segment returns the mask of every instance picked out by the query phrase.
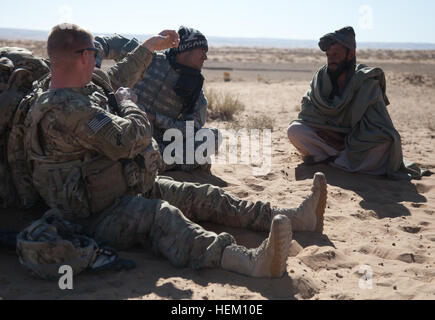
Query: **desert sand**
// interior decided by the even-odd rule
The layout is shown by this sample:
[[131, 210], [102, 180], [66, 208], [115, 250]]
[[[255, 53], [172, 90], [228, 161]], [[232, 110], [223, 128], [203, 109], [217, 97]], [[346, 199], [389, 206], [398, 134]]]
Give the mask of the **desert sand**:
[[[310, 191], [312, 178], [315, 172], [324, 172], [328, 181], [328, 198], [323, 235], [307, 232], [295, 233], [292, 256], [288, 258], [286, 275], [280, 279], [255, 279], [220, 270], [205, 270], [195, 271], [188, 268], [176, 268], [147, 249], [136, 247], [120, 253], [121, 257], [134, 260], [138, 265], [134, 270], [96, 274], [85, 272], [75, 277], [73, 290], [59, 290], [57, 282], [48, 282], [32, 278], [19, 263], [14, 250], [0, 249], [0, 299], [157, 299], [218, 300], [367, 299], [435, 299], [435, 175], [411, 182], [392, 181], [385, 178], [348, 173], [326, 165], [306, 166], [288, 140], [286, 133], [288, 124], [297, 117], [300, 102], [314, 73], [326, 61], [320, 51], [307, 49], [289, 50], [221, 47], [210, 49], [209, 58], [205, 65], [206, 87], [222, 93], [237, 96], [246, 109], [236, 117], [236, 122], [243, 124], [249, 117], [273, 118], [272, 149], [272, 164], [270, 173], [262, 176], [253, 176], [251, 166], [214, 164], [210, 175], [200, 171], [190, 174], [174, 172], [169, 175], [178, 180], [214, 184], [243, 199], [270, 201], [272, 205], [287, 207], [298, 206]], [[429, 169], [435, 169], [435, 53], [426, 51], [368, 51], [357, 52], [359, 62], [384, 68], [387, 76], [387, 93], [391, 102], [389, 111], [397, 130], [401, 133], [405, 158]], [[22, 229], [30, 221], [44, 213], [42, 209], [32, 211], [0, 210], [0, 226]], [[206, 224], [207, 230], [231, 232], [240, 244], [252, 247], [258, 246], [267, 234]], [[17, 45], [26, 46], [43, 56], [45, 52], [38, 43], [23, 42]], [[219, 121], [211, 121], [206, 124], [211, 127], [226, 128], [229, 124]], [[231, 73], [231, 82], [223, 82], [224, 71]], [[363, 281], [364, 273], [372, 276], [370, 281]], [[12, 43], [0, 42], [0, 46]]]

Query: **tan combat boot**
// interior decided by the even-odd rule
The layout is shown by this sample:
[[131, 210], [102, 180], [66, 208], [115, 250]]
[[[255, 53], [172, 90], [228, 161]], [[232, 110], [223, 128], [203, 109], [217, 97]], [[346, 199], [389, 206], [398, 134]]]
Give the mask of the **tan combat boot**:
[[322, 233], [323, 232], [324, 216], [327, 198], [327, 184], [325, 175], [322, 173], [316, 173], [313, 180], [312, 193], [303, 202], [298, 208], [286, 209], [272, 208], [272, 217], [276, 215], [284, 215], [291, 219], [293, 231], [306, 231]]
[[223, 253], [221, 261], [221, 267], [226, 270], [253, 277], [277, 278], [282, 277], [286, 270], [286, 262], [288, 257], [292, 239], [291, 222], [286, 216], [278, 215], [273, 218], [270, 230], [269, 236], [258, 248], [252, 249], [248, 249], [242, 246], [232, 245], [226, 247]]

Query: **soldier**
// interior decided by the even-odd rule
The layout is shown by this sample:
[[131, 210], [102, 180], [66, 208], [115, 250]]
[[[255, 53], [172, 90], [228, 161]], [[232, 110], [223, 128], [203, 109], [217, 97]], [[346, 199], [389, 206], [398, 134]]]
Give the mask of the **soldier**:
[[[159, 166], [159, 152], [153, 153], [152, 128], [146, 114], [134, 102], [136, 97], [131, 90], [121, 88], [115, 93], [119, 108], [109, 108], [108, 93], [92, 81], [97, 50], [94, 46], [92, 34], [75, 25], [54, 27], [49, 37], [47, 46], [51, 64], [51, 82], [48, 90], [39, 94], [26, 119], [25, 139], [28, 162], [33, 169], [33, 183], [46, 203], [52, 208], [61, 210], [65, 218], [81, 225], [89, 237], [119, 249], [124, 249], [136, 244], [150, 244], [155, 252], [164, 256], [175, 266], [196, 268], [212, 267], [221, 268], [254, 277], [281, 277], [286, 269], [286, 262], [292, 237], [292, 229], [323, 232], [323, 218], [326, 202], [326, 181], [323, 174], [316, 174], [311, 195], [296, 209], [272, 209], [269, 203], [242, 201], [213, 186], [177, 182], [164, 177], [154, 178]], [[128, 83], [124, 76], [133, 81], [134, 77], [125, 72], [131, 67], [137, 74], [144, 73], [151, 61], [153, 51], [178, 46], [178, 35], [173, 31], [166, 31], [157, 36], [150, 38], [109, 71], [109, 75], [117, 75], [117, 83]], [[230, 226], [270, 232], [269, 236], [259, 248], [249, 250], [236, 244], [234, 238], [227, 233], [217, 234], [205, 230], [190, 220], [198, 222], [208, 221]], [[145, 170], [148, 174], [151, 179], [142, 179]], [[117, 109], [117, 115], [110, 110]]]
[[41, 59], [34, 57], [32, 53], [25, 49], [13, 47], [1, 47], [0, 50], [0, 150], [0, 207], [10, 207], [18, 205], [20, 190], [16, 190], [13, 175], [13, 171], [8, 160], [10, 146], [8, 141], [15, 119], [16, 111], [21, 100], [31, 91], [32, 83], [48, 73], [49, 69], [46, 63]]
[[[193, 163], [186, 163], [186, 147], [188, 143], [193, 143], [194, 151], [205, 141], [194, 141], [195, 133], [202, 128], [202, 133], [214, 138], [210, 145], [209, 151], [216, 152], [219, 147], [219, 130], [214, 128], [203, 128], [207, 119], [207, 113], [208, 103], [203, 91], [204, 78], [201, 73], [203, 63], [207, 60], [208, 44], [207, 40], [202, 33], [194, 29], [181, 26], [179, 30], [180, 43], [178, 47], [162, 52], [156, 52], [144, 78], [136, 83], [133, 90], [137, 94], [139, 107], [147, 113], [148, 119], [153, 123], [153, 136], [158, 143], [162, 156], [169, 141], [164, 141], [164, 134], [169, 129], [176, 129], [183, 134], [183, 153], [184, 157], [182, 164], [166, 164], [161, 168], [160, 172], [171, 170], [191, 171], [198, 168], [209, 171], [211, 167], [209, 163], [201, 164], [195, 158]], [[134, 38], [130, 40], [118, 35], [108, 37], [95, 37], [96, 44], [104, 54], [100, 58], [120, 60], [140, 43]], [[189, 121], [193, 124], [193, 142], [186, 136], [186, 127]], [[204, 130], [210, 131], [208, 135]]]

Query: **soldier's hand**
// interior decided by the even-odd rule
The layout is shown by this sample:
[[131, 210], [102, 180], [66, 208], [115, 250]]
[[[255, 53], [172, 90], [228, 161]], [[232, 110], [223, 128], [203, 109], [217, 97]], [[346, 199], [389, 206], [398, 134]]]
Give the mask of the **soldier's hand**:
[[116, 91], [115, 96], [118, 102], [119, 103], [126, 100], [130, 100], [135, 103], [136, 103], [138, 98], [136, 94], [129, 88], [121, 87]]
[[179, 43], [179, 38], [178, 33], [174, 30], [164, 30], [157, 35], [152, 37], [145, 41], [142, 45], [143, 46], [149, 49], [151, 52], [163, 50], [170, 48], [178, 47]]

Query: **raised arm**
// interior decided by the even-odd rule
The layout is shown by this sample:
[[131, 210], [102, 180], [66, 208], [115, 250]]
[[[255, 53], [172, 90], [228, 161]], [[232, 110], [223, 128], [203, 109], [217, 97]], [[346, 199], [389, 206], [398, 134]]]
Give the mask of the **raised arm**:
[[131, 52], [135, 49], [140, 45], [139, 41], [135, 38], [129, 39], [117, 34], [113, 35], [115, 36], [103, 37], [99, 36], [95, 37], [96, 45], [101, 50], [102, 54], [102, 59], [111, 59], [117, 61], [117, 62], [125, 58], [127, 54]]
[[165, 30], [158, 34], [148, 39], [141, 45], [128, 54], [114, 66], [109, 69], [108, 72], [113, 88], [116, 90], [121, 87], [127, 87], [131, 88], [138, 81], [143, 78], [149, 65], [151, 62], [154, 51], [158, 51], [178, 46], [179, 42], [178, 32], [172, 30]]

